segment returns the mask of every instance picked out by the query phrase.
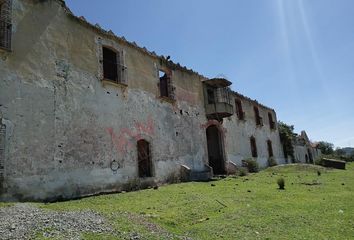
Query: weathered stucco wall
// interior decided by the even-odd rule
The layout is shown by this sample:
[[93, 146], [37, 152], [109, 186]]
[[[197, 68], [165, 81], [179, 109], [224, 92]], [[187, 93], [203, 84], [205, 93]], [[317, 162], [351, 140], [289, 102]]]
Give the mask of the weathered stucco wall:
[[[256, 139], [256, 143], [258, 156], [256, 159], [261, 167], [267, 167], [269, 155], [267, 145], [267, 140], [271, 140], [272, 144], [273, 152], [274, 157], [278, 164], [283, 164], [285, 161], [280, 141], [279, 133], [277, 127], [277, 119], [274, 110], [266, 108], [253, 101], [246, 98], [241, 98], [238, 96], [233, 96], [241, 100], [243, 110], [245, 114], [244, 120], [240, 120], [236, 114], [229, 118], [224, 120], [224, 124], [226, 131], [226, 143], [225, 143], [227, 155], [227, 160], [232, 162], [239, 166], [242, 165], [242, 160], [252, 157], [250, 141], [250, 137], [252, 136]], [[257, 126], [255, 119], [254, 106], [258, 106], [259, 113], [263, 120], [263, 126]], [[268, 112], [272, 113], [276, 128], [272, 130], [270, 127], [268, 119]], [[233, 101], [234, 105], [235, 101]]]
[[308, 163], [309, 161], [308, 148], [305, 146], [294, 145], [294, 152], [295, 162], [302, 163]]
[[[176, 87], [177, 102], [173, 103], [159, 99], [158, 80], [158, 68], [167, 68], [161, 61], [104, 35], [100, 35], [89, 27], [78, 23], [76, 19], [69, 16], [57, 1], [14, 1], [14, 16], [13, 53], [1, 52], [0, 115], [13, 129], [7, 136], [7, 154], [4, 162], [5, 188], [8, 197], [13, 196], [20, 198], [35, 198], [42, 199], [61, 196], [65, 198], [105, 191], [119, 190], [123, 184], [137, 180], [137, 158], [136, 141], [143, 138], [150, 142], [153, 165], [154, 181], [162, 181], [174, 174], [181, 164], [185, 164], [194, 169], [203, 169], [207, 158], [206, 153], [205, 132], [200, 123], [206, 122], [202, 99], [202, 86], [199, 76], [173, 69], [173, 80]], [[128, 88], [112, 84], [104, 84], [99, 78], [98, 37], [115, 47], [126, 50], [126, 64], [128, 68]], [[117, 172], [111, 171], [111, 163], [115, 160], [120, 166]]]
[[[0, 199], [23, 199], [40, 200], [60, 198], [70, 198], [107, 191], [117, 191], [130, 188], [140, 182], [163, 182], [173, 179], [180, 171], [180, 167], [183, 163], [194, 171], [204, 171], [208, 162], [208, 154], [206, 138], [206, 128], [211, 125], [217, 125], [223, 139], [225, 167], [230, 160], [240, 166], [241, 160], [251, 156], [249, 137], [253, 135], [256, 139], [258, 152], [258, 160], [262, 167], [267, 166], [268, 154], [266, 141], [271, 139], [275, 158], [282, 164], [282, 154], [278, 131], [269, 129], [267, 115], [270, 110], [276, 123], [275, 111], [259, 106], [260, 113], [264, 121], [264, 126], [257, 128], [254, 118], [253, 106], [254, 102], [244, 99], [243, 106], [246, 116], [246, 120], [238, 120], [236, 115], [224, 120], [222, 124], [214, 120], [207, 121], [204, 106], [204, 102], [202, 76], [135, 46], [120, 38], [96, 28], [84, 21], [71, 15], [60, 0], [39, 1], [35, 0], [13, 0], [13, 52], [0, 51], [0, 87], [1, 151], [0, 172], [3, 177], [0, 186]], [[127, 86], [102, 80], [101, 50], [103, 45], [124, 53], [127, 70]], [[141, 138], [150, 142], [153, 178], [138, 178], [137, 143]], [[159, 69], [171, 73], [176, 97], [176, 101], [167, 101], [159, 97]]]
[[306, 163], [315, 163], [316, 159], [320, 157], [321, 153], [321, 151], [315, 147], [317, 144], [312, 143], [307, 135], [306, 131], [301, 131], [301, 133], [295, 137], [293, 141], [295, 162]]
[[295, 162], [302, 163], [315, 163], [316, 159], [321, 156], [321, 151], [317, 149], [310, 146], [294, 145], [294, 152]]

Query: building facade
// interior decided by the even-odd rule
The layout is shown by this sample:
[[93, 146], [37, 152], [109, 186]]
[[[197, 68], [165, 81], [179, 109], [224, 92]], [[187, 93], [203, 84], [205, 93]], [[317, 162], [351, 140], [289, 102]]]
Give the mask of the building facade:
[[227, 143], [226, 147], [227, 155], [227, 159], [239, 166], [242, 164], [242, 160], [249, 158], [255, 158], [261, 167], [267, 167], [269, 158], [275, 158], [278, 164], [282, 164], [285, 163], [282, 147], [280, 140], [277, 124], [277, 118], [274, 110], [263, 105], [240, 94], [235, 92], [233, 100], [235, 113], [230, 119], [224, 121], [224, 126], [227, 131], [226, 138]]
[[311, 142], [308, 137], [306, 132], [301, 130], [301, 134], [296, 136], [293, 142], [294, 152], [294, 159], [296, 163], [307, 163], [314, 164], [316, 159], [321, 156], [321, 151], [318, 147], [318, 144], [314, 143]]
[[1, 19], [0, 40], [0, 200], [38, 200], [67, 199], [99, 193], [133, 189], [137, 185], [143, 186], [172, 181], [183, 176], [190, 180], [206, 178], [214, 174], [225, 174], [234, 172], [242, 163], [242, 159], [253, 158], [266, 168], [268, 159], [272, 157], [279, 163], [285, 162], [280, 141], [275, 111], [230, 89], [230, 82], [222, 78], [210, 79], [126, 40], [87, 22], [84, 18], [74, 16], [62, 0], [0, 0]]

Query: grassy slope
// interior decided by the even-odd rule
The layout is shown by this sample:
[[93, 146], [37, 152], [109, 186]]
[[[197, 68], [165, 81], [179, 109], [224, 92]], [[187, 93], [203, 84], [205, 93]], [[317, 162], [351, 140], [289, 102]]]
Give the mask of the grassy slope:
[[[100, 196], [74, 201], [42, 205], [39, 206], [49, 209], [62, 210], [93, 209], [102, 213], [108, 218], [119, 231], [128, 233], [133, 231], [138, 232], [147, 239], [165, 239], [161, 234], [151, 233], [151, 227], [179, 235], [188, 236], [194, 239], [335, 239], [352, 239], [354, 235], [354, 164], [349, 164], [346, 171], [340, 170], [325, 170], [319, 167], [301, 165], [270, 168], [257, 174], [236, 178], [228, 178], [218, 181], [206, 183], [191, 183], [177, 184], [161, 187], [157, 190], [146, 190], [137, 192]], [[283, 175], [286, 190], [277, 190], [276, 180]], [[110, 239], [109, 236], [95, 235], [86, 235], [86, 239]], [[318, 181], [319, 185], [304, 185]], [[321, 169], [321, 176], [317, 176], [317, 169]]]
[[0, 202], [0, 208], [3, 207], [8, 207], [13, 205], [13, 203], [10, 203]]

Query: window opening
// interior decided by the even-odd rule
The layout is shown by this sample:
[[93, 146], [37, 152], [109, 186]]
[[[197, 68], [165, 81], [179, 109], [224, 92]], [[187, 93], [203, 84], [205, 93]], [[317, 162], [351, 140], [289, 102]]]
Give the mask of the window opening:
[[251, 149], [252, 157], [258, 157], [256, 142], [256, 139], [252, 136], [250, 139]]

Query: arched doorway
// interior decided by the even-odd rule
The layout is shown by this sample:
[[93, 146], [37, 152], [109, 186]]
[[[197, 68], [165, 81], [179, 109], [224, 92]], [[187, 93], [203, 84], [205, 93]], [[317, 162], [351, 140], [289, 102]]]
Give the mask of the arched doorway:
[[150, 149], [149, 142], [143, 139], [142, 139], [137, 142], [138, 158], [138, 169], [139, 177], [143, 178], [146, 177], [152, 177], [152, 166], [150, 153]]
[[224, 159], [223, 149], [223, 145], [220, 133], [218, 128], [214, 125], [213, 125], [211, 126], [210, 126], [206, 129], [207, 143], [208, 150], [209, 166], [213, 168], [213, 173], [216, 174], [224, 174], [225, 172]]

